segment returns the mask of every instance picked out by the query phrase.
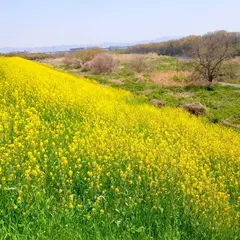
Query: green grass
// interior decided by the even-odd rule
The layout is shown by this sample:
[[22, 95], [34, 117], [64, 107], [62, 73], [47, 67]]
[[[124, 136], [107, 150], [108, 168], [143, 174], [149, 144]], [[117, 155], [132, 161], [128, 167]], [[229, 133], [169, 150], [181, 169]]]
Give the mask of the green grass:
[[240, 84], [240, 63], [235, 63], [232, 65], [232, 69], [234, 73], [234, 77], [231, 79], [227, 79], [227, 81], [225, 82], [236, 83]]
[[[154, 90], [148, 97], [149, 100], [153, 98], [158, 98], [164, 100], [168, 105], [178, 107], [186, 103], [196, 102], [200, 102], [209, 108], [209, 121], [216, 123], [220, 122], [225, 119], [231, 119], [235, 123], [240, 123], [240, 94], [239, 90], [233, 87], [220, 86], [216, 86], [209, 88], [210, 87], [187, 86], [185, 87], [174, 87], [176, 88], [171, 87], [158, 89]], [[179, 93], [188, 93], [193, 94], [188, 97], [175, 97]]]
[[191, 69], [190, 65], [188, 61], [182, 60], [178, 58], [172, 57], [162, 57], [158, 59], [157, 59], [152, 62], [152, 67], [153, 65], [154, 70], [163, 71], [176, 71], [187, 70], [191, 70]]

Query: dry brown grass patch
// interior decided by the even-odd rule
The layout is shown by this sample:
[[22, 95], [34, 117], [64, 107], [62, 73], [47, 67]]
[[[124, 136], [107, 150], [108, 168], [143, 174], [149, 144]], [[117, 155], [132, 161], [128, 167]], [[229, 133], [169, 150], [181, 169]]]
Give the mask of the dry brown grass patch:
[[154, 91], [150, 89], [145, 89], [147, 90], [139, 91], [137, 92], [144, 95], [148, 95], [152, 93]]
[[144, 82], [145, 80], [144, 73], [137, 73], [135, 74], [136, 78], [136, 81], [139, 82]]
[[179, 81], [175, 81], [172, 79], [176, 76], [180, 75], [184, 77], [189, 77], [190, 75], [190, 73], [188, 72], [180, 72], [180, 73], [176, 71], [162, 71], [160, 72], [155, 72], [150, 74], [152, 81], [161, 86], [185, 86], [190, 84], [190, 82]]
[[236, 56], [238, 57], [233, 58], [233, 60], [231, 61], [238, 63], [240, 63], [240, 57]]
[[114, 58], [115, 59], [121, 62], [130, 62], [138, 57], [143, 57], [147, 59], [154, 60], [154, 59], [158, 59], [160, 57], [155, 53], [151, 53], [147, 54], [111, 54]]
[[63, 63], [64, 57], [59, 57], [61, 58], [49, 58], [41, 60], [42, 63], [48, 64], [54, 66], [59, 66], [63, 65]]

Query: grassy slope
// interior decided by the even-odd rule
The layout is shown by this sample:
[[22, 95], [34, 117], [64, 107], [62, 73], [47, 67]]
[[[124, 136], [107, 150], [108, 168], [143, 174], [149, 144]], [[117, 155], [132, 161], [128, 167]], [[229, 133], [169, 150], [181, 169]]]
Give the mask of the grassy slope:
[[0, 234], [1, 238], [18, 239], [191, 239], [233, 239], [239, 235], [239, 189], [240, 165], [239, 134], [224, 128], [208, 124], [178, 109], [165, 108], [158, 110], [133, 97], [130, 93], [92, 83], [88, 80], [61, 73], [39, 64], [16, 58], [7, 59], [0, 58], [1, 123], [0, 142], [1, 167], [0, 210], [1, 219]]

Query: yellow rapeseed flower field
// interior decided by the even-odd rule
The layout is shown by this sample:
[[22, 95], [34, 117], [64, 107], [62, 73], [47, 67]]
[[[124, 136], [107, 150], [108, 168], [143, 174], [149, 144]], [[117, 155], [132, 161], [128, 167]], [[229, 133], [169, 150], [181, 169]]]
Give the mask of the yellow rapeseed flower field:
[[77, 240], [80, 235], [85, 239], [119, 239], [124, 236], [128, 239], [208, 239], [240, 239], [240, 135], [232, 130], [208, 123], [202, 119], [198, 119], [179, 109], [164, 108], [160, 109], [145, 104], [141, 104], [128, 92], [107, 87], [54, 70], [46, 66], [19, 58], [0, 58], [0, 232], [0, 236], [15, 236], [24, 240], [30, 236], [36, 239], [54, 239], [51, 234], [63, 234], [61, 239], [65, 239], [72, 234]]

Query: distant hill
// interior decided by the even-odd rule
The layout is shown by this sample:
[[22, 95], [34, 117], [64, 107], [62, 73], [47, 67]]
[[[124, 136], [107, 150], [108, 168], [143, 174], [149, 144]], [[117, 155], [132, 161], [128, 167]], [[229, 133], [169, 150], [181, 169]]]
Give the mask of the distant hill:
[[0, 48], [0, 52], [3, 53], [5, 53], [17, 51], [24, 52], [22, 51], [33, 52], [56, 52], [67, 51], [73, 48], [79, 48], [98, 47], [105, 48], [111, 46], [132, 46], [138, 44], [143, 44], [153, 42], [159, 42], [166, 41], [174, 39], [178, 39], [182, 37], [174, 36], [164, 36], [166, 37], [157, 38], [153, 40], [148, 40], [136, 41], [129, 43], [120, 43], [108, 42], [101, 44], [84, 44], [62, 45], [56, 46], [36, 47], [28, 47], [24, 48], [14, 47], [8, 47]]

